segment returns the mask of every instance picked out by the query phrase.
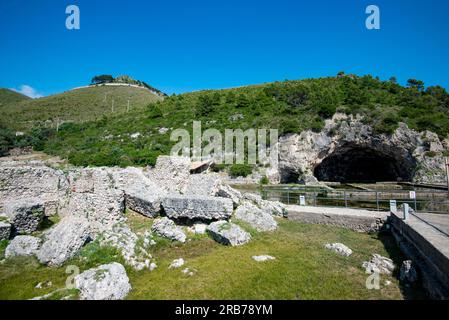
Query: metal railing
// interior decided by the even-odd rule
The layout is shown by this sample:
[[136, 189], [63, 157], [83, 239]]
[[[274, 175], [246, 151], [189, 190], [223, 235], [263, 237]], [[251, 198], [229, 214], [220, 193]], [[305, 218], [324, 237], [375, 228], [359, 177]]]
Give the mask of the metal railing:
[[315, 206], [342, 207], [386, 211], [390, 210], [390, 200], [396, 200], [397, 206], [406, 203], [417, 212], [440, 213], [449, 213], [449, 200], [447, 191], [398, 190], [384, 190], [380, 191], [376, 190], [349, 190], [329, 189], [318, 187], [261, 187], [260, 192], [263, 198], [267, 200], [275, 200], [287, 204]]

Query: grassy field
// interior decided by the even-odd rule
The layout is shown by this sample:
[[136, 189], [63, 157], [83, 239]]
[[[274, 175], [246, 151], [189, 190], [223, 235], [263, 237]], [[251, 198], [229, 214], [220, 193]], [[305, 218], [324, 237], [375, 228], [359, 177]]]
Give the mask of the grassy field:
[[[0, 105], [0, 111], [2, 115], [0, 122], [6, 127], [12, 128], [18, 130], [26, 130], [39, 125], [51, 126], [55, 126], [57, 121], [69, 121], [80, 122], [100, 120], [104, 116], [113, 114], [118, 115], [127, 112], [127, 105], [129, 100], [131, 110], [141, 109], [153, 102], [162, 100], [162, 98], [152, 93], [146, 89], [123, 86], [101, 86], [77, 89], [59, 94], [37, 99], [29, 99], [18, 101], [13, 101]], [[114, 108], [111, 107], [114, 100]]]
[[[425, 297], [419, 288], [402, 288], [395, 277], [381, 276], [381, 290], [369, 290], [364, 286], [367, 276], [361, 266], [363, 261], [369, 259], [373, 252], [392, 257], [398, 265], [403, 258], [394, 243], [393, 239], [388, 236], [362, 234], [334, 227], [303, 224], [280, 219], [280, 227], [276, 232], [253, 234], [253, 240], [246, 245], [239, 247], [228, 247], [218, 244], [206, 236], [191, 236], [186, 244], [159, 240], [151, 252], [158, 265], [157, 269], [151, 272], [147, 270], [138, 272], [126, 267], [133, 288], [127, 299], [413, 299]], [[0, 264], [0, 299], [27, 299], [45, 294], [63, 287], [67, 277], [65, 267], [53, 269], [40, 266], [34, 258], [9, 259]], [[82, 271], [95, 266], [112, 261], [122, 261], [119, 255], [114, 249], [101, 247], [94, 242], [87, 245], [78, 256], [67, 264], [77, 265]], [[324, 249], [324, 244], [330, 242], [343, 242], [354, 250], [352, 257], [346, 258]], [[152, 220], [130, 213], [129, 218], [132, 228], [137, 232], [142, 232], [151, 226]], [[276, 257], [275, 261], [256, 263], [251, 256], [266, 254]], [[168, 269], [170, 261], [183, 257], [187, 263], [180, 269]], [[54, 284], [51, 288], [35, 289], [36, 283], [50, 281]], [[194, 276], [185, 275], [180, 271], [185, 267], [197, 270]], [[392, 281], [391, 285], [385, 286], [386, 279]], [[59, 298], [63, 295], [59, 293], [52, 298]]]

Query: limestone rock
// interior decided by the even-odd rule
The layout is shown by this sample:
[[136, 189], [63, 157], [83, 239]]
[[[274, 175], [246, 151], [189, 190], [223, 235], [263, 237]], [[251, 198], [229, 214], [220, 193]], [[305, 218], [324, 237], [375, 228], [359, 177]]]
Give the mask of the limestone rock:
[[261, 196], [259, 195], [254, 194], [250, 193], [246, 193], [243, 195], [243, 199], [250, 201], [255, 205], [265, 212], [271, 215], [274, 215], [282, 217], [286, 214], [286, 206], [283, 204], [277, 201], [273, 201], [263, 200]]
[[352, 250], [348, 247], [345, 245], [341, 243], [334, 243], [330, 244], [330, 243], [325, 245], [325, 248], [329, 250], [333, 251], [343, 256], [349, 257], [352, 253]]
[[211, 235], [215, 241], [227, 245], [236, 246], [245, 244], [251, 240], [251, 235], [235, 224], [225, 221], [219, 221], [211, 223], [208, 227], [207, 230]]
[[233, 207], [232, 201], [229, 199], [217, 197], [201, 196], [181, 196], [171, 195], [162, 200], [162, 204], [164, 211], [169, 218], [177, 219], [181, 218], [196, 219], [205, 219], [210, 220], [227, 219], [232, 215]]
[[184, 243], [186, 240], [186, 236], [181, 227], [176, 226], [175, 222], [171, 220], [166, 217], [164, 217], [155, 220], [152, 227], [152, 231], [161, 236], [169, 239], [178, 241]]
[[214, 174], [193, 174], [189, 177], [185, 191], [184, 195], [199, 196], [214, 196], [218, 192], [221, 181], [218, 175]]
[[190, 167], [191, 163], [190, 158], [186, 157], [166, 156], [158, 156], [155, 168], [148, 173], [148, 177], [161, 187], [166, 191], [170, 193], [183, 193], [186, 189], [190, 174]]
[[363, 262], [362, 267], [365, 269], [366, 273], [373, 273], [386, 274], [391, 275], [395, 268], [395, 266], [392, 260], [388, 258], [381, 256], [378, 254], [373, 254], [372, 259], [368, 261]]
[[202, 235], [206, 233], [206, 230], [208, 225], [203, 223], [195, 223], [194, 225], [188, 228], [188, 230], [192, 233], [200, 235]]
[[0, 221], [0, 241], [2, 240], [6, 240], [10, 238], [11, 230], [11, 224], [9, 223], [4, 222]]
[[99, 266], [98, 268], [90, 269], [82, 273], [75, 277], [75, 286], [80, 292], [80, 298], [84, 300], [121, 300], [125, 298], [131, 289], [131, 286], [125, 268], [120, 264], [115, 262], [113, 263]]
[[405, 260], [407, 261], [403, 261], [400, 271], [400, 280], [407, 283], [411, 284], [415, 283], [418, 279], [418, 274], [416, 269], [411, 260]]
[[39, 238], [31, 236], [16, 236], [9, 244], [6, 249], [5, 253], [5, 257], [7, 258], [15, 256], [28, 256], [35, 255], [39, 249], [41, 244], [41, 240]]
[[254, 205], [247, 201], [246, 201], [237, 208], [235, 212], [235, 218], [239, 220], [243, 221], [247, 223], [258, 231], [272, 231], [277, 229], [277, 223], [271, 215], [260, 209]]
[[228, 198], [232, 200], [234, 208], [237, 208], [240, 203], [243, 196], [240, 191], [237, 190], [233, 188], [226, 184], [221, 183], [218, 187], [218, 189], [215, 195], [219, 197]]
[[267, 255], [262, 255], [258, 256], [254, 256], [251, 258], [257, 262], [263, 262], [271, 260], [275, 260], [277, 258]]
[[183, 258], [181, 258], [173, 260], [169, 267], [169, 269], [175, 268], [179, 268], [183, 266], [185, 263], [185, 262]]
[[44, 236], [44, 242], [37, 254], [38, 260], [42, 263], [51, 266], [59, 266], [72, 257], [78, 252], [90, 237], [90, 232], [88, 220], [77, 217], [68, 217], [63, 219], [54, 227], [47, 232]]
[[28, 234], [33, 232], [37, 230], [44, 217], [44, 209], [42, 203], [36, 199], [31, 198], [24, 200], [19, 200], [6, 204], [4, 209], [6, 215], [9, 219], [15, 233], [24, 234]]

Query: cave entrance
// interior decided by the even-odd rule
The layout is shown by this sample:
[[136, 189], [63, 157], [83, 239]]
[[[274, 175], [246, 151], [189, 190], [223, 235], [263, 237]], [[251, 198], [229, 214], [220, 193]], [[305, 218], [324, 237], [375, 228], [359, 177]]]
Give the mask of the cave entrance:
[[404, 158], [395, 155], [393, 151], [388, 153], [367, 147], [346, 147], [338, 150], [324, 159], [314, 170], [315, 177], [320, 181], [327, 181], [347, 183], [370, 183], [386, 181], [412, 181], [415, 165], [412, 157]]

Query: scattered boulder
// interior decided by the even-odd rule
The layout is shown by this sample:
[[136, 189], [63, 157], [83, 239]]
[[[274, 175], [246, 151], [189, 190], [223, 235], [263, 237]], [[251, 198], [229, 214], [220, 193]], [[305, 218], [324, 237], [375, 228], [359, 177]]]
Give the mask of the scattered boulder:
[[41, 239], [31, 236], [17, 236], [10, 242], [6, 249], [5, 253], [5, 257], [8, 258], [16, 256], [28, 256], [35, 255], [39, 249], [41, 244]]
[[220, 184], [217, 191], [215, 195], [219, 197], [228, 198], [232, 200], [234, 208], [237, 208], [243, 196], [240, 191], [237, 190], [233, 188], [226, 184]]
[[254, 256], [251, 258], [257, 262], [263, 262], [271, 260], [275, 260], [277, 258], [267, 255], [262, 255], [258, 256]]
[[261, 196], [259, 195], [254, 194], [250, 193], [245, 193], [243, 196], [244, 199], [251, 202], [262, 210], [271, 215], [274, 215], [282, 217], [286, 214], [286, 209], [285, 205], [280, 202], [276, 201], [273, 201], [263, 200]]
[[164, 211], [169, 218], [177, 219], [181, 218], [196, 219], [203, 219], [212, 220], [227, 219], [232, 215], [233, 207], [232, 200], [223, 198], [207, 196], [181, 196], [171, 195], [163, 199], [162, 204]]
[[258, 231], [272, 231], [277, 229], [277, 223], [271, 215], [260, 209], [254, 205], [247, 201], [246, 201], [237, 208], [235, 212], [235, 218], [239, 220], [243, 221], [247, 223]]
[[400, 281], [411, 284], [415, 283], [418, 279], [418, 274], [416, 269], [414, 265], [411, 260], [406, 260], [405, 262], [404, 260], [400, 269]]
[[176, 226], [175, 222], [171, 220], [166, 217], [163, 217], [155, 220], [152, 227], [152, 231], [158, 235], [169, 239], [178, 241], [184, 243], [186, 240], [186, 235], [183, 231], [181, 227]]
[[12, 224], [13, 232], [20, 234], [29, 234], [37, 230], [44, 217], [44, 208], [41, 202], [36, 199], [31, 198], [29, 199], [19, 200], [11, 202], [5, 205], [4, 210], [6, 215], [9, 219], [10, 223]]
[[353, 251], [348, 247], [345, 245], [341, 243], [334, 243], [330, 244], [330, 243], [325, 245], [325, 248], [329, 250], [333, 251], [343, 256], [347, 257], [351, 255]]
[[362, 267], [365, 269], [366, 273], [371, 273], [369, 274], [375, 273], [391, 275], [395, 268], [395, 266], [392, 260], [388, 258], [382, 256], [378, 254], [373, 254], [372, 259], [368, 261], [363, 262]]
[[183, 266], [185, 263], [185, 262], [183, 258], [181, 258], [173, 260], [169, 267], [169, 269], [175, 268], [179, 268]]
[[10, 238], [11, 230], [11, 224], [9, 223], [4, 222], [0, 221], [0, 241], [2, 240], [6, 240]]
[[121, 300], [125, 298], [131, 289], [131, 286], [125, 268], [120, 264], [115, 262], [113, 263], [99, 266], [98, 268], [90, 269], [82, 273], [75, 277], [75, 286], [80, 292], [80, 298], [84, 300]]
[[189, 276], [193, 276], [197, 271], [198, 270], [187, 268], [186, 268], [182, 270], [182, 273]]
[[219, 221], [211, 223], [206, 230], [210, 233], [214, 240], [225, 245], [229, 245], [234, 246], [243, 245], [251, 240], [251, 235], [235, 224], [225, 221]]
[[59, 266], [72, 257], [77, 253], [90, 237], [90, 232], [88, 220], [77, 217], [68, 217], [63, 219], [54, 227], [47, 232], [44, 236], [45, 241], [40, 249], [37, 253], [38, 260], [42, 263], [51, 266]]

